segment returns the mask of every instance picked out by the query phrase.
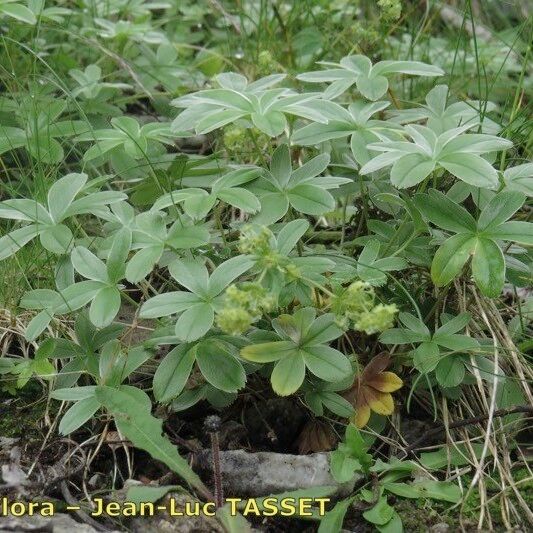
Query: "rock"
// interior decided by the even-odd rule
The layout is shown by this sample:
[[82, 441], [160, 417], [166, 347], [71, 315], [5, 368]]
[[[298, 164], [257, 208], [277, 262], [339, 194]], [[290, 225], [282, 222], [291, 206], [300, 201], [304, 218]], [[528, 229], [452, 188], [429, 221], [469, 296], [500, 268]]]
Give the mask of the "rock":
[[39, 515], [16, 517], [6, 517], [0, 518], [0, 533], [11, 533], [15, 532], [20, 533], [28, 532], [51, 533], [97, 533], [98, 530], [88, 525], [77, 522], [69, 515], [62, 513], [58, 513], [51, 517], [44, 517]]
[[434, 525], [429, 529], [429, 533], [446, 533], [450, 530], [450, 526], [446, 523], [438, 523]]
[[[254, 497], [321, 486], [338, 486], [337, 495], [342, 496], [350, 493], [355, 481], [341, 485], [334, 480], [330, 473], [329, 464], [329, 453], [317, 453], [309, 455], [295, 455], [267, 452], [249, 453], [243, 450], [220, 451], [220, 463], [223, 487], [226, 494], [241, 497], [247, 496]], [[197, 466], [202, 472], [212, 474], [213, 470], [210, 450], [203, 450], [197, 457]]]

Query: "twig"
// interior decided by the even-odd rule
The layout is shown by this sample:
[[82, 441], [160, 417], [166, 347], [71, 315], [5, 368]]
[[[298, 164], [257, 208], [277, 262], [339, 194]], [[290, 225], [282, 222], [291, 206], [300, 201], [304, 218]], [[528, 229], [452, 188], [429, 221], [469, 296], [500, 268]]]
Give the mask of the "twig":
[[204, 423], [204, 427], [209, 434], [211, 441], [214, 481], [214, 495], [217, 508], [222, 507], [224, 503], [222, 482], [220, 466], [220, 454], [219, 433], [221, 422], [220, 418], [216, 415], [212, 415], [207, 417]]
[[[492, 413], [493, 418], [503, 417], [509, 415], [519, 413], [524, 413], [533, 414], [533, 406], [529, 405], [519, 405], [511, 408], [497, 410]], [[404, 452], [406, 455], [413, 452], [416, 448], [420, 447], [420, 444], [443, 431], [444, 426], [440, 426], [426, 432], [420, 437], [407, 447], [405, 448]], [[491, 415], [489, 414], [485, 414], [454, 422], [449, 424], [448, 429], [456, 429], [480, 423], [488, 419]]]

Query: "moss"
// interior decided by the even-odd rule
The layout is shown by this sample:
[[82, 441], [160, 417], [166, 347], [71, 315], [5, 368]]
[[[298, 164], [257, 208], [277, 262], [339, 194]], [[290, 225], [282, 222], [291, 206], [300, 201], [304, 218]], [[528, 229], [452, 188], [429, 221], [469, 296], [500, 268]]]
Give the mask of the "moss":
[[454, 523], [454, 519], [448, 512], [448, 508], [439, 502], [435, 502], [427, 500], [403, 499], [398, 499], [394, 504], [395, 509], [401, 517], [405, 531], [412, 533], [426, 533], [430, 526], [440, 523], [445, 523], [449, 525], [451, 531], [456, 531], [458, 524]]

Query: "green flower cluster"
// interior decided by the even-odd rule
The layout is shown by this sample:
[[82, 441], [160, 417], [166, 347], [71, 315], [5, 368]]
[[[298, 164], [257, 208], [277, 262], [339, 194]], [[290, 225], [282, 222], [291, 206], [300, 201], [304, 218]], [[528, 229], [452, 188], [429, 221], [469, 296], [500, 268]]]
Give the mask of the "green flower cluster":
[[246, 331], [250, 327], [252, 323], [258, 320], [264, 312], [271, 311], [275, 306], [275, 299], [269, 295], [266, 289], [257, 283], [247, 282], [239, 285], [231, 285], [226, 289], [225, 296], [225, 306], [217, 314], [217, 326], [226, 333], [233, 335], [239, 335]]
[[281, 72], [284, 70], [281, 64], [276, 61], [273, 57], [270, 51], [264, 50], [259, 53], [258, 58], [257, 67], [258, 65], [258, 75], [263, 76], [269, 75], [276, 72]]
[[272, 232], [265, 226], [258, 227], [256, 226], [245, 226], [241, 231], [238, 246], [239, 251], [244, 254], [254, 255], [258, 266], [263, 269], [268, 269], [280, 266], [282, 258], [273, 248], [272, 244], [273, 236]]
[[248, 154], [254, 154], [258, 147], [266, 147], [271, 139], [255, 127], [249, 128], [252, 132], [253, 138], [247, 133], [247, 128], [242, 126], [233, 124], [224, 128], [223, 141], [226, 150], [243, 155]]
[[346, 328], [351, 326], [354, 330], [363, 331], [368, 334], [373, 334], [390, 328], [393, 324], [398, 310], [395, 304], [376, 304], [376, 297], [374, 288], [368, 283], [361, 281], [355, 281], [335, 295], [331, 302], [331, 309], [336, 316], [339, 325]]
[[272, 233], [265, 225], [259, 228], [248, 225], [241, 229], [238, 246], [240, 253], [258, 256], [264, 256], [272, 252], [271, 245]]
[[399, 19], [401, 15], [402, 9], [402, 5], [400, 0], [378, 0], [378, 5], [381, 11], [380, 16], [384, 21], [395, 21]]

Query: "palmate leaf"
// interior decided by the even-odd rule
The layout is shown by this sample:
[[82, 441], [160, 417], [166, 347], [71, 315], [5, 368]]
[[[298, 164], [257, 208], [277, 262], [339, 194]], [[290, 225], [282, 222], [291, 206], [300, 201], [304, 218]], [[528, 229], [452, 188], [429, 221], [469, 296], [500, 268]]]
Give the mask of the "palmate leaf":
[[439, 191], [430, 190], [428, 194], [415, 195], [415, 205], [427, 219], [443, 229], [457, 233], [444, 241], [435, 254], [431, 268], [432, 279], [437, 286], [447, 285], [458, 275], [471, 257], [472, 274], [474, 281], [484, 295], [494, 297], [500, 294], [505, 280], [505, 259], [498, 241], [507, 240], [527, 244], [533, 243], [533, 223], [514, 221], [506, 222], [522, 207], [527, 195], [517, 191], [503, 191], [492, 197], [480, 214], [477, 221], [461, 206]]
[[360, 173], [365, 175], [391, 165], [391, 183], [399, 188], [411, 187], [423, 181], [436, 169], [443, 168], [459, 179], [473, 186], [494, 189], [498, 186], [498, 174], [489, 162], [480, 156], [485, 153], [508, 149], [513, 145], [510, 141], [492, 135], [482, 134], [469, 134], [465, 132], [476, 124], [468, 124], [461, 127], [451, 129], [439, 134], [427, 126], [409, 125], [405, 127], [405, 132], [412, 138], [412, 142], [399, 142], [381, 141], [368, 144], [366, 148], [375, 151], [384, 152], [362, 166]]
[[88, 175], [71, 173], [57, 180], [48, 191], [46, 207], [34, 200], [26, 199], [11, 199], [0, 202], [0, 218], [33, 222], [34, 223], [18, 229], [0, 238], [0, 260], [5, 259], [16, 252], [35, 237], [39, 236], [41, 243], [46, 250], [56, 254], [64, 254], [68, 252], [73, 244], [74, 238], [72, 233], [68, 226], [61, 224], [65, 219], [76, 214], [89, 213], [98, 214], [107, 205], [121, 201], [127, 196], [122, 193], [116, 192], [102, 192], [90, 193], [76, 200], [76, 196], [84, 192]]
[[298, 168], [292, 169], [289, 147], [282, 143], [275, 151], [272, 157], [270, 170], [266, 172], [252, 184], [252, 191], [260, 195], [261, 209], [260, 213], [254, 218], [254, 222], [262, 224], [269, 224], [275, 222], [285, 215], [290, 205], [300, 212], [305, 214], [318, 216], [332, 210], [335, 206], [335, 200], [328, 190], [336, 188], [351, 181], [350, 179], [325, 176], [320, 176], [328, 167], [330, 159], [329, 154], [322, 154], [311, 159]]
[[[394, 112], [392, 120], [402, 124], [426, 119], [429, 127], [439, 134], [462, 125], [481, 125], [482, 133], [498, 133], [501, 127], [486, 116], [480, 116], [479, 110], [482, 106], [477, 102], [451, 102], [448, 85], [438, 85], [428, 92], [425, 99], [426, 105], [411, 109], [402, 109]], [[490, 102], [483, 102], [483, 107], [486, 113], [496, 107]]]
[[173, 278], [181, 285], [192, 292], [178, 291], [158, 295], [146, 301], [141, 307], [140, 316], [147, 318], [153, 318], [181, 313], [176, 323], [175, 328], [176, 335], [182, 340], [188, 342], [194, 341], [200, 338], [210, 330], [214, 322], [215, 300], [228, 285], [254, 265], [254, 261], [246, 256], [236, 256], [218, 266], [210, 276], [204, 264], [195, 260], [175, 260], [169, 266], [169, 270]]
[[259, 363], [276, 362], [271, 375], [272, 389], [278, 394], [283, 396], [292, 394], [298, 390], [304, 381], [306, 368], [314, 375], [327, 382], [339, 382], [351, 376], [353, 371], [349, 359], [342, 353], [330, 347], [326, 343], [339, 337], [344, 332], [335, 323], [333, 314], [326, 314], [316, 318], [316, 309], [308, 307], [297, 310], [293, 315], [284, 314], [273, 320], [272, 325], [278, 336], [281, 340], [248, 345], [241, 349], [241, 356], [245, 359]]
[[445, 73], [438, 67], [416, 61], [382, 61], [373, 65], [368, 57], [361, 55], [344, 56], [339, 63], [322, 63], [332, 68], [321, 71], [309, 72], [298, 75], [298, 79], [311, 83], [331, 82], [323, 96], [328, 99], [334, 99], [355, 84], [360, 93], [369, 100], [376, 100], [380, 98], [387, 92], [389, 84], [386, 76], [397, 73], [422, 76], [440, 76]]
[[243, 118], [248, 119], [257, 128], [268, 136], [275, 137], [283, 133], [287, 126], [286, 113], [327, 123], [327, 117], [320, 111], [319, 107], [310, 105], [312, 100], [318, 100], [320, 93], [295, 94], [288, 89], [271, 89], [270, 87], [280, 82], [284, 76], [268, 76], [249, 84], [244, 76], [233, 73], [223, 73], [214, 78], [222, 88], [204, 90], [173, 100], [172, 105], [185, 109], [172, 123], [172, 131], [178, 133], [194, 129], [197, 134], [205, 134]]

